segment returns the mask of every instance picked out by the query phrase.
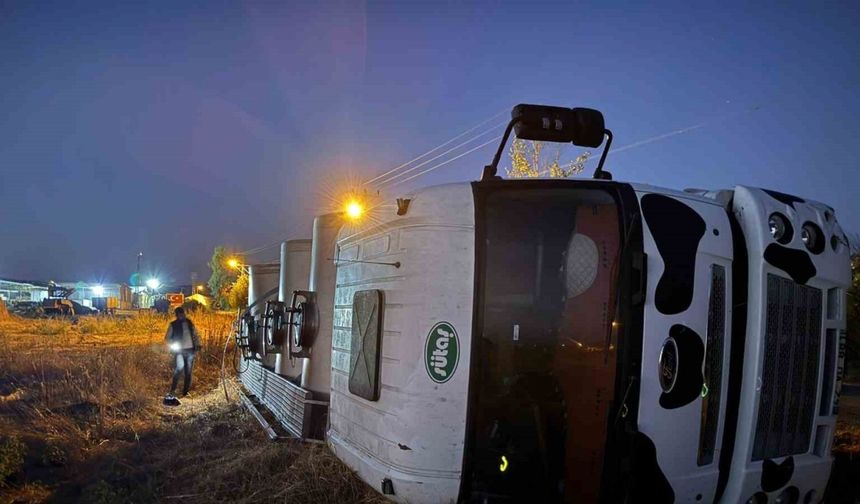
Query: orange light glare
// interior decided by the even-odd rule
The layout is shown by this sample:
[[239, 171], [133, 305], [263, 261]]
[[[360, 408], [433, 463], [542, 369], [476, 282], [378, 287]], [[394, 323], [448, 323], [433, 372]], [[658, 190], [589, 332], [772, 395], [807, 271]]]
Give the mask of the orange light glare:
[[345, 204], [344, 208], [344, 212], [347, 217], [352, 220], [358, 220], [364, 215], [365, 211], [364, 207], [360, 201], [352, 199]]

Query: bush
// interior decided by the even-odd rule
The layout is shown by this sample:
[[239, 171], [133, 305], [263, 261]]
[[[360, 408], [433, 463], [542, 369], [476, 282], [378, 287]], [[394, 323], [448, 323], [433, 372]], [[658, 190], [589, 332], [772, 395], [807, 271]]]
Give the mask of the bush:
[[57, 444], [50, 442], [46, 446], [44, 451], [42, 454], [42, 464], [46, 466], [62, 466], [66, 464], [67, 460], [67, 456], [65, 450]]
[[110, 483], [102, 479], [84, 488], [81, 497], [81, 502], [88, 504], [118, 504], [127, 502], [127, 498], [124, 494], [123, 489], [113, 487]]
[[199, 302], [195, 300], [187, 300], [182, 305], [183, 309], [187, 312], [191, 312], [202, 311], [206, 310], [205, 306]]
[[26, 453], [26, 445], [16, 436], [10, 436], [0, 443], [0, 486], [5, 486], [6, 479], [22, 470]]

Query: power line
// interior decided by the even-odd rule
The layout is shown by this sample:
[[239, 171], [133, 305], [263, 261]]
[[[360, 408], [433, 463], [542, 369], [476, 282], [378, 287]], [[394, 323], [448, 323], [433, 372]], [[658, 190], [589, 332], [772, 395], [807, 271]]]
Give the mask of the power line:
[[379, 188], [388, 184], [400, 177], [412, 172], [456, 150], [473, 142], [483, 136], [494, 131], [501, 126], [505, 125], [508, 121], [507, 120], [502, 123], [494, 125], [489, 129], [435, 156], [406, 170], [400, 172], [376, 185]]
[[609, 154], [617, 153], [637, 147], [648, 144], [667, 138], [691, 131], [704, 127], [709, 122], [704, 122], [692, 126], [676, 130], [666, 133], [658, 135], [639, 141], [620, 147], [616, 149], [610, 150]]
[[615, 148], [609, 151], [608, 155], [616, 154], [627, 150], [649, 144], [654, 142], [702, 128], [714, 122], [718, 122], [732, 117], [739, 116], [754, 112], [760, 109], [760, 106], [753, 106], [736, 112], [724, 114], [702, 122], [665, 133], [659, 134], [621, 147]]
[[[504, 114], [506, 109], [496, 114], [421, 155], [386, 172], [362, 183], [363, 186], [388, 178], [376, 184], [378, 189], [388, 184], [388, 188], [394, 187], [417, 178], [459, 159], [501, 139], [502, 135], [493, 138], [464, 152], [401, 180], [397, 179], [454, 151], [471, 143], [495, 129], [507, 123], [507, 121], [494, 126], [449, 149], [402, 172], [394, 174], [408, 165], [433, 153], [472, 132]], [[711, 123], [734, 116], [753, 112], [759, 110], [760, 106], [754, 106], [738, 112], [728, 114], [690, 126], [654, 136], [611, 150], [608, 155], [621, 152], [701, 128]], [[271, 244], [251, 249], [238, 253], [242, 255], [252, 255], [279, 245], [284, 240], [280, 240]]]
[[265, 250], [278, 246], [287, 239], [282, 239], [275, 242], [262, 246], [257, 247], [236, 253], [239, 255], [245, 256], [250, 255], [254, 255]]
[[[621, 152], [685, 133], [704, 127], [711, 123], [726, 119], [732, 117], [754, 112], [760, 109], [760, 106], [753, 106], [737, 112], [727, 114], [689, 126], [657, 135], [616, 148], [609, 151], [608, 155]], [[414, 179], [475, 151], [493, 142], [501, 139], [502, 135], [490, 140], [452, 158], [442, 162], [407, 178], [398, 181], [390, 185], [389, 188]], [[398, 175], [399, 176], [414, 170], [417, 166]], [[389, 182], [397, 177], [388, 180]], [[383, 186], [388, 182], [383, 182]]]
[[405, 179], [400, 180], [388, 187], [394, 187], [430, 172], [471, 153], [492, 143], [497, 142], [504, 136], [502, 134], [487, 141], [454, 157], [444, 161], [434, 166], [420, 172]]
[[[507, 113], [508, 109], [504, 109], [499, 112], [428, 151], [407, 162], [400, 165], [367, 181], [361, 183], [361, 185], [367, 185], [385, 178], [403, 168], [433, 153], [463, 137], [494, 120]], [[426, 164], [458, 148], [470, 143], [491, 131], [492, 129], [479, 134], [451, 149], [407, 171], [410, 171]], [[249, 249], [238, 253], [241, 255], [252, 255], [279, 245], [284, 240], [282, 240], [266, 245]], [[388, 183], [403, 174], [399, 174], [384, 181], [380, 184]], [[463, 154], [460, 157], [476, 149], [474, 149]], [[482, 147], [487, 144], [483, 144], [477, 148]], [[454, 158], [448, 161], [452, 161], [458, 158]]]
[[503, 115], [508, 111], [505, 109], [461, 133], [441, 144], [411, 160], [396, 167], [367, 181], [363, 182], [362, 185], [367, 185], [387, 177], [389, 175], [409, 165], [414, 162], [419, 160], [448, 145], [481, 127]]
[[289, 236], [295, 229], [291, 227], [291, 228], [287, 234], [287, 237], [280, 238], [273, 242], [263, 245], [247, 249], [247, 250], [236, 252], [237, 256], [238, 255], [246, 256], [255, 255], [259, 253], [273, 248], [278, 247], [284, 242], [290, 239]]

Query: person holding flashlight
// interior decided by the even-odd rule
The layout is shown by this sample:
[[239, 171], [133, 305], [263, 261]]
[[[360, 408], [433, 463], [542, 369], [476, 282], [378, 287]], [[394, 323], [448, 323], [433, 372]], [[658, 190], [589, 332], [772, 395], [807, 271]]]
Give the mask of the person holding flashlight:
[[174, 310], [176, 319], [169, 324], [165, 338], [169, 351], [173, 355], [174, 369], [170, 391], [164, 399], [165, 404], [178, 405], [175, 393], [180, 375], [184, 375], [182, 396], [186, 396], [191, 386], [193, 365], [195, 353], [200, 347], [200, 340], [199, 335], [192, 321], [186, 317], [185, 311], [181, 306]]

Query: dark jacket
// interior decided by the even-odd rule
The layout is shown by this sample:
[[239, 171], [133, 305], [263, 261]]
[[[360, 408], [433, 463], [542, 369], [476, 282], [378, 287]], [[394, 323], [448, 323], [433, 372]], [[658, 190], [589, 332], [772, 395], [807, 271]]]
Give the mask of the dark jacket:
[[184, 320], [175, 320], [169, 324], [165, 338], [167, 343], [179, 342], [181, 346], [179, 351], [189, 351], [196, 352], [200, 347], [200, 340], [199, 335], [193, 323], [189, 318]]

